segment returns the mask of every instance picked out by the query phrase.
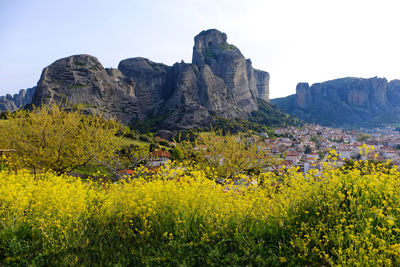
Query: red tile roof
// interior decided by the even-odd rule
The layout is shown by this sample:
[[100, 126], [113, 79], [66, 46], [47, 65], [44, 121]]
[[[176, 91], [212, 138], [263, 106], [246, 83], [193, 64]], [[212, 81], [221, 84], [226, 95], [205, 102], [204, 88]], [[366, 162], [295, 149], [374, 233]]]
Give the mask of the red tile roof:
[[164, 151], [160, 150], [161, 151], [156, 151], [152, 152], [152, 156], [157, 157], [163, 157], [170, 158], [171, 156], [171, 155], [168, 151]]

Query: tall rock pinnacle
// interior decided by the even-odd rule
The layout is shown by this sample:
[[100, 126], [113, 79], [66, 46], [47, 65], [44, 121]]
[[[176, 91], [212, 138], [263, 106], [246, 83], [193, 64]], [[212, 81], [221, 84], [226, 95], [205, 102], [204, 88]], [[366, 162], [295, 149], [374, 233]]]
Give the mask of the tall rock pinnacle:
[[200, 66], [211, 61], [206, 59], [212, 59], [212, 50], [218, 47], [223, 47], [221, 46], [227, 45], [227, 35], [215, 29], [211, 29], [209, 30], [203, 31], [197, 35], [194, 39], [195, 43], [193, 48], [192, 63]]
[[257, 105], [256, 97], [268, 101], [269, 99], [269, 74], [265, 72], [254, 70], [251, 61], [246, 59], [238, 48], [231, 44], [227, 43], [227, 35], [215, 29], [211, 29], [206, 31], [203, 31], [194, 38], [195, 42], [193, 49], [192, 63], [200, 67], [207, 65], [211, 68], [212, 72], [217, 76], [223, 79], [230, 92], [232, 93], [238, 104], [248, 110], [255, 109]]

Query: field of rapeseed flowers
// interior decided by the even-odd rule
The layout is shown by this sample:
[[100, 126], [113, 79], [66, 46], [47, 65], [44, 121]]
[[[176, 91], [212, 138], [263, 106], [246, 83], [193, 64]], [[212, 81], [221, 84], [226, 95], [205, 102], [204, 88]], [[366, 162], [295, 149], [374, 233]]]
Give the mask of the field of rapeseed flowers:
[[258, 185], [244, 184], [240, 185], [218, 184], [202, 171], [191, 165], [166, 166], [154, 174], [139, 167], [131, 177], [118, 183], [94, 182], [64, 175], [59, 176], [50, 172], [34, 175], [24, 169], [17, 172], [4, 170], [0, 172], [0, 265], [154, 265], [255, 265], [259, 266], [270, 265], [400, 265], [400, 176], [395, 168], [389, 168], [389, 163], [371, 163], [359, 161], [347, 168], [333, 168], [327, 163], [324, 171], [301, 174], [290, 168], [282, 177], [269, 173], [262, 173], [257, 177]]

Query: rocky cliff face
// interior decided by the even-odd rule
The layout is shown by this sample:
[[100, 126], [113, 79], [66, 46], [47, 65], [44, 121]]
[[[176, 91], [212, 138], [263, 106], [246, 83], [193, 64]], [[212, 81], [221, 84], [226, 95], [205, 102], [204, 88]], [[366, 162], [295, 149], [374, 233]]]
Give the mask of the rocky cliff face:
[[133, 58], [122, 60], [119, 64], [117, 69], [105, 69], [95, 57], [88, 55], [78, 55], [60, 59], [44, 69], [32, 100], [33, 105], [47, 105], [54, 102], [69, 105], [81, 105], [91, 112], [101, 112], [107, 116], [114, 116], [125, 124], [157, 118], [159, 128], [171, 130], [178, 130], [209, 126], [213, 116], [228, 118], [247, 118], [254, 111], [258, 111], [258, 99], [269, 100], [269, 73], [253, 69], [251, 61], [243, 56], [239, 49], [228, 43], [226, 34], [214, 29], [202, 32], [195, 37], [193, 52], [192, 64], [182, 62], [169, 66], [160, 63], [156, 63], [144, 58]]
[[8, 110], [12, 112], [17, 110], [21, 108], [30, 103], [31, 103], [33, 95], [36, 89], [36, 86], [32, 88], [24, 89], [20, 90], [18, 94], [14, 94], [13, 96], [9, 94], [5, 96], [0, 96], [0, 112], [3, 112]]
[[101, 112], [107, 117], [115, 116], [121, 121], [128, 124], [132, 118], [137, 116], [137, 101], [134, 92], [135, 83], [130, 79], [121, 74], [120, 70], [110, 69], [106, 70], [95, 57], [88, 55], [77, 55], [58, 60], [43, 70], [41, 77], [38, 83], [37, 88], [32, 100], [32, 104], [36, 106], [44, 105], [48, 105], [52, 103], [61, 103], [71, 106], [79, 104], [91, 112]]
[[[227, 35], [216, 30], [208, 30], [200, 33], [195, 39], [195, 43], [193, 51], [192, 63], [201, 68], [204, 64], [209, 66], [213, 74], [223, 79], [228, 91], [234, 98], [237, 104], [247, 111], [256, 109], [256, 98], [261, 97], [258, 92], [257, 82], [261, 87], [268, 88], [265, 84], [269, 83], [269, 75], [266, 73], [259, 70], [256, 76], [250, 60], [246, 60], [238, 48], [226, 42]], [[264, 100], [268, 100], [264, 89], [260, 93], [264, 92]], [[264, 78], [268, 75], [268, 79]], [[261, 73], [265, 74], [264, 77]]]
[[254, 74], [255, 74], [257, 90], [258, 94], [258, 98], [262, 99], [268, 102], [269, 102], [269, 84], [270, 76], [268, 72], [263, 71], [254, 69]]
[[388, 83], [386, 92], [387, 94], [387, 99], [389, 100], [392, 105], [393, 109], [395, 109], [396, 112], [400, 112], [400, 80], [393, 80]]
[[396, 80], [389, 82], [384, 78], [379, 78], [375, 77], [370, 79], [356, 78], [343, 78], [315, 84], [311, 86], [307, 83], [299, 83], [296, 88], [296, 95], [284, 98], [271, 100], [272, 102], [287, 112], [293, 114], [306, 121], [318, 123], [333, 126], [375, 126], [394, 120], [398, 120], [397, 116], [400, 114], [400, 81]]
[[158, 111], [158, 105], [170, 97], [172, 88], [172, 85], [169, 84], [171, 79], [170, 76], [172, 75], [171, 70], [172, 68], [163, 64], [153, 62], [144, 58], [131, 58], [123, 60], [119, 63], [118, 68], [125, 77], [129, 77], [135, 84], [135, 94], [139, 100], [138, 104], [140, 111], [138, 114], [138, 119], [143, 120], [149, 115], [155, 115]]

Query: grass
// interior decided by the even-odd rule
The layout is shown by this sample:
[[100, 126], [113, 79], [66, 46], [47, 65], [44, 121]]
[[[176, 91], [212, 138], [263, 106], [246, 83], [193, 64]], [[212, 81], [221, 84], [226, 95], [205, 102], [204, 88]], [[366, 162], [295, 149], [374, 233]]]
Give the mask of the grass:
[[88, 87], [91, 85], [73, 85], [68, 87], [70, 89], [79, 89]]
[[226, 43], [221, 44], [217, 45], [217, 47], [222, 49], [225, 50], [232, 50], [237, 48], [234, 46], [234, 45]]
[[79, 167], [73, 171], [73, 176], [78, 176], [83, 178], [96, 177], [111, 177], [114, 175], [108, 169], [100, 165], [90, 164], [87, 165]]
[[81, 104], [76, 104], [70, 105], [72, 109], [77, 109], [92, 108], [96, 108], [96, 106], [92, 104], [87, 104], [79, 103]]
[[118, 137], [118, 141], [122, 147], [127, 147], [131, 145], [133, 145], [143, 147], [148, 147], [150, 143], [142, 141], [138, 139], [133, 139], [122, 137]]

